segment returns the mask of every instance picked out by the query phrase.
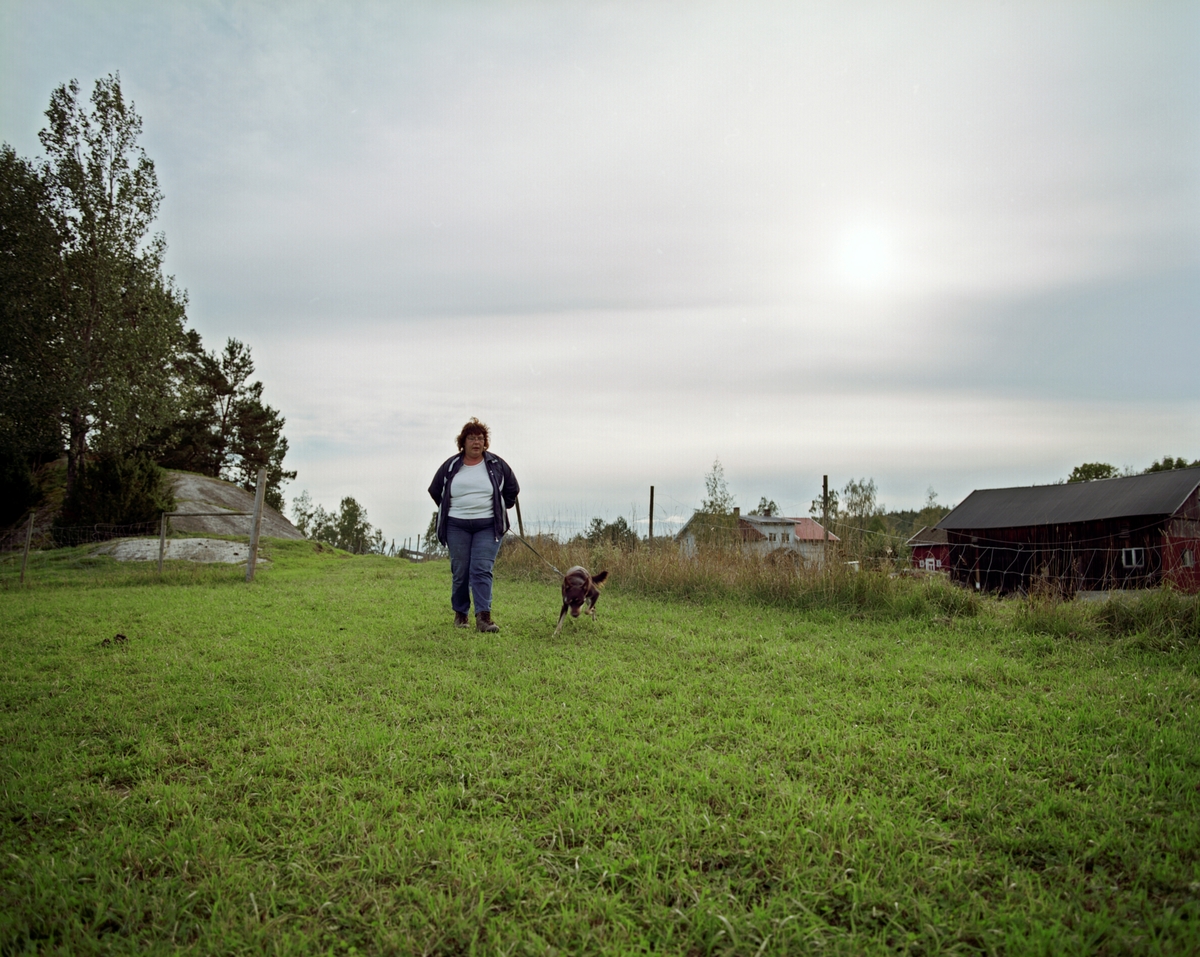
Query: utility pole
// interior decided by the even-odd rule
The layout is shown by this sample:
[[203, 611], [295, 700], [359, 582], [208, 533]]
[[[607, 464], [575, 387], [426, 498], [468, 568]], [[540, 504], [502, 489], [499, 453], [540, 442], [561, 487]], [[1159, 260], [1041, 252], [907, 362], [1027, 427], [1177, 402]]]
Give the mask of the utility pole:
[[652, 545], [653, 539], [654, 504], [654, 488], [653, 484], [650, 488], [649, 522], [648, 542]]
[[824, 537], [822, 555], [822, 564], [827, 570], [828, 546], [829, 535], [828, 526], [828, 475], [823, 475], [822, 512], [822, 522]]

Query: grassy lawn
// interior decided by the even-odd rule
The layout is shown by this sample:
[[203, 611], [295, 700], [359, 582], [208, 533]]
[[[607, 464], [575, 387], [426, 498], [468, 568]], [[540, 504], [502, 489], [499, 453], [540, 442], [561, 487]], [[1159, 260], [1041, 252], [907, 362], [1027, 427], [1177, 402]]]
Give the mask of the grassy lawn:
[[557, 584], [527, 578], [498, 580], [495, 636], [450, 627], [448, 566], [315, 552], [311, 542], [274, 543], [252, 586], [233, 568], [171, 567], [166, 578], [70, 550], [36, 560], [24, 590], [11, 560], [0, 569], [0, 781], [0, 954], [157, 952], [519, 954], [1197, 953], [1200, 942], [1200, 645], [1048, 634], [1001, 609], [965, 615], [868, 616], [720, 600], [701, 603], [624, 593], [618, 577], [605, 590], [596, 621], [569, 621], [556, 640]]

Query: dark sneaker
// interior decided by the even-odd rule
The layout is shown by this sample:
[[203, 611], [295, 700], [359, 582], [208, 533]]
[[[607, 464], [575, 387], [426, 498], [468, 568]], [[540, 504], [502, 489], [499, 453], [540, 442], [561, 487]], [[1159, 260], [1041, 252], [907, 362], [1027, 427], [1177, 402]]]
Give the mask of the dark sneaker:
[[454, 626], [457, 628], [465, 628], [469, 627], [469, 619], [467, 613], [455, 611], [455, 615]]
[[494, 623], [489, 612], [485, 611], [476, 614], [476, 627], [479, 632], [498, 632], [500, 629], [498, 625]]

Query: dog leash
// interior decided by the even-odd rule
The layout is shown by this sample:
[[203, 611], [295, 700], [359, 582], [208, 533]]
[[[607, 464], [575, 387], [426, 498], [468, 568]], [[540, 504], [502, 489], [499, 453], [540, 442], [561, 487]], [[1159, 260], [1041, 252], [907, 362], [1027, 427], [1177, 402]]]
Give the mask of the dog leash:
[[[563, 573], [548, 561], [529, 544], [523, 537], [524, 529], [519, 500], [514, 498], [514, 504], [516, 511], [520, 533], [518, 534], [514, 533], [517, 538], [560, 577], [565, 577]], [[511, 525], [507, 530], [511, 533]]]
[[520, 534], [513, 532], [510, 527], [507, 532], [511, 534], [521, 542], [560, 577], [565, 577], [561, 571], [547, 560], [530, 545]]

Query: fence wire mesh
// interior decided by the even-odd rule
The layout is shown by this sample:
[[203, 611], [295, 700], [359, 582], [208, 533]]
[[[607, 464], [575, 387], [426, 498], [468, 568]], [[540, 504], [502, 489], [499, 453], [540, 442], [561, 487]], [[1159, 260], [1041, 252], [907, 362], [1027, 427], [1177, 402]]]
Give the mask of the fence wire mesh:
[[[158, 537], [160, 530], [160, 521], [129, 524], [100, 524], [84, 526], [69, 526], [35, 525], [30, 546], [34, 549], [59, 548], [101, 543], [122, 538], [133, 538]], [[29, 526], [24, 523], [0, 535], [0, 553], [22, 551], [25, 547]]]

